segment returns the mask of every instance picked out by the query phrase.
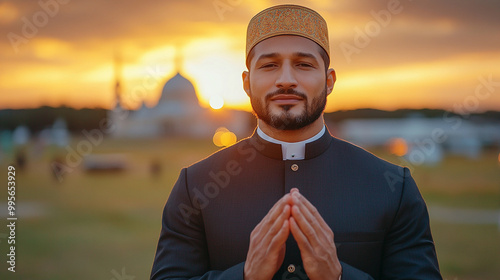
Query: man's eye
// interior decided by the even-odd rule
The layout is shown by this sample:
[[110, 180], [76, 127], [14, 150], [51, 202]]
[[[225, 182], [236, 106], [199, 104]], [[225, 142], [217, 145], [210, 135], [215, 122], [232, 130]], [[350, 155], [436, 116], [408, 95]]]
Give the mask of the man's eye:
[[301, 67], [314, 67], [310, 64], [306, 63], [299, 63], [298, 66]]
[[272, 63], [267, 63], [269, 64], [265, 64], [260, 67], [261, 68], [271, 68], [276, 66], [276, 64]]

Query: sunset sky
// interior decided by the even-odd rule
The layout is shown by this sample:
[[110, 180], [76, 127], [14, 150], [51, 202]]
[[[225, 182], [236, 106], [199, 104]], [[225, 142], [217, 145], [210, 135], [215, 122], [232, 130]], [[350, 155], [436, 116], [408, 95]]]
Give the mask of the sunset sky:
[[110, 108], [114, 103], [115, 56], [121, 59], [124, 101], [129, 108], [137, 108], [143, 101], [149, 106], [155, 106], [164, 83], [178, 71], [193, 82], [202, 106], [208, 107], [210, 101], [224, 100], [224, 107], [250, 110], [249, 101], [241, 86], [241, 72], [245, 70], [244, 56], [246, 27], [251, 17], [264, 8], [277, 4], [292, 3], [305, 5], [318, 11], [328, 22], [332, 58], [331, 67], [337, 71], [337, 85], [328, 100], [327, 111], [362, 108], [394, 109], [403, 108], [439, 108], [449, 110], [464, 106], [470, 110], [500, 110], [500, 0], [400, 0], [333, 0], [302, 1], [198, 0], [171, 1], [159, 0], [133, 1], [59, 0], [23, 1], [0, 1], [0, 108], [31, 108], [41, 106], [101, 107]]

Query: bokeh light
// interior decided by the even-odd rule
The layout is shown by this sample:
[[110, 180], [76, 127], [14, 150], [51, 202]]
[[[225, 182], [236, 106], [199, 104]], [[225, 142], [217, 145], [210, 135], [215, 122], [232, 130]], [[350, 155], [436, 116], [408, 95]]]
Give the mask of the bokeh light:
[[232, 145], [236, 143], [237, 139], [236, 135], [235, 134], [224, 127], [219, 127], [216, 131], [213, 137], [213, 142], [216, 146], [221, 147], [227, 147]]
[[408, 146], [406, 141], [402, 138], [394, 138], [390, 140], [389, 139], [388, 146], [390, 153], [401, 157], [402, 156], [406, 155], [408, 151]]

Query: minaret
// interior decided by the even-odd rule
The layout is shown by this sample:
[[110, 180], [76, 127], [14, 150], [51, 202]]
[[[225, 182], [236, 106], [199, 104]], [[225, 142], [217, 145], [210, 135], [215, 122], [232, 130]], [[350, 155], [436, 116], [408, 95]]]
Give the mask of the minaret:
[[181, 52], [181, 49], [178, 45], [175, 50], [174, 66], [175, 68], [176, 74], [180, 74], [181, 68], [181, 66], [183, 62], [183, 56]]
[[119, 107], [123, 107], [122, 93], [121, 82], [122, 76], [121, 78], [122, 66], [121, 56], [117, 53], [115, 53], [114, 62], [115, 87], [114, 89], [115, 93], [115, 108]]
[[123, 105], [122, 78], [122, 61], [121, 57], [119, 53], [115, 53], [114, 58], [114, 97], [115, 95], [114, 105], [108, 114], [108, 120], [111, 124], [109, 133], [115, 136], [121, 136], [124, 132], [124, 121], [128, 116], [129, 112], [125, 109]]

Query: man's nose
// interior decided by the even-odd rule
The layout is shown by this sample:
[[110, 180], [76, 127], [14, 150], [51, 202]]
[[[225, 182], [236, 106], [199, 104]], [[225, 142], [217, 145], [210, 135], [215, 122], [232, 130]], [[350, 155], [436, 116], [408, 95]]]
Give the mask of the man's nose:
[[275, 83], [276, 87], [285, 89], [292, 88], [296, 88], [297, 84], [297, 80], [296, 80], [294, 71], [292, 66], [288, 64], [284, 63], [280, 69], [279, 72], [278, 76]]

